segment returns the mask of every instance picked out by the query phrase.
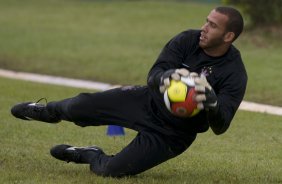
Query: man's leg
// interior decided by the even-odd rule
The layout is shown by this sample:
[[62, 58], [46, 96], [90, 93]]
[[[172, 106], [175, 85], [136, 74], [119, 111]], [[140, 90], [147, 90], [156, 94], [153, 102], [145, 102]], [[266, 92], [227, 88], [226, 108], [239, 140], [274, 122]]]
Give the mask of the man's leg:
[[110, 156], [105, 154], [102, 149], [96, 146], [86, 147], [76, 147], [68, 145], [58, 145], [52, 148], [50, 152], [52, 156], [58, 159], [63, 161], [79, 163], [90, 164], [90, 168], [96, 175], [115, 177], [120, 177], [138, 174], [172, 158], [175, 157], [185, 151], [192, 143], [195, 139], [196, 135], [191, 135], [189, 139], [184, 140], [177, 138], [173, 137], [169, 137], [159, 134], [155, 132], [147, 131], [143, 131], [138, 133], [134, 140], [120, 152], [115, 155]]
[[48, 111], [60, 117], [60, 119], [70, 121], [82, 127], [87, 126], [110, 125], [108, 124], [117, 125], [139, 131], [143, 128], [138, 125], [134, 124], [137, 122], [143, 122], [146, 116], [148, 107], [148, 91], [146, 87], [134, 86], [124, 87], [96, 93], [82, 93], [75, 97], [56, 102], [51, 102], [47, 104]]
[[[101, 154], [97, 156], [93, 156], [90, 162], [90, 169], [98, 175], [115, 177], [119, 177], [138, 174], [172, 158], [180, 154], [188, 148], [192, 143], [195, 139], [196, 135], [191, 135], [191, 139], [185, 142], [185, 143], [181, 140], [178, 141], [177, 138], [174, 142], [167, 137], [154, 132], [147, 131], [139, 132], [135, 139], [126, 147], [120, 152], [113, 156], [109, 156], [104, 154]], [[89, 153], [87, 156], [89, 157]]]
[[82, 93], [77, 96], [59, 101], [49, 103], [45, 106], [38, 103], [27, 102], [15, 105], [11, 110], [12, 114], [16, 117], [25, 120], [35, 120], [52, 123], [56, 123], [62, 120], [70, 121], [80, 126], [92, 126], [113, 124], [137, 130], [138, 131], [143, 128], [138, 125], [134, 125], [136, 121], [141, 122], [146, 116], [146, 109], [148, 109], [148, 91], [146, 87], [132, 86], [130, 87], [124, 87], [96, 93]]
[[[53, 150], [55, 157], [61, 160], [73, 161], [65, 156], [70, 157], [70, 155], [75, 154], [75, 161], [81, 161], [82, 163], [89, 162], [92, 171], [99, 175], [118, 177], [137, 174], [153, 167], [161, 163], [182, 153], [194, 140], [196, 135], [191, 135], [191, 139], [185, 141], [162, 135], [151, 130], [160, 125], [155, 124], [154, 121], [150, 115], [148, 101], [148, 91], [146, 87], [126, 87], [93, 94], [83, 93], [73, 98], [66, 99], [61, 101], [48, 103], [46, 107], [40, 107], [39, 113], [37, 113], [38, 108], [33, 108], [34, 106], [23, 105], [26, 109], [26, 113], [33, 115], [35, 113], [36, 120], [43, 121], [41, 115], [47, 116], [51, 115], [57, 118], [74, 122], [80, 126], [90, 126], [114, 124], [133, 129], [139, 132], [136, 138], [125, 148], [119, 153], [114, 156], [109, 156], [102, 153], [98, 153], [88, 148], [85, 149], [73, 148], [68, 149], [70, 146], [65, 146], [66, 150], [59, 146], [60, 150]], [[59, 153], [63, 153], [63, 157], [58, 157]], [[20, 106], [15, 106], [12, 110], [16, 108]], [[19, 118], [23, 117], [21, 113]]]

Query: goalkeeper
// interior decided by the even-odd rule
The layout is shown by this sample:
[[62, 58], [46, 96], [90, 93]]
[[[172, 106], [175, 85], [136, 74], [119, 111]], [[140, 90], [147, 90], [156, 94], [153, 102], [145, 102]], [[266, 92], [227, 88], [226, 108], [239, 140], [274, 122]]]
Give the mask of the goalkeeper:
[[[210, 12], [205, 23], [200, 30], [187, 30], [175, 36], [164, 47], [148, 75], [148, 86], [128, 86], [97, 93], [82, 93], [75, 97], [48, 103], [44, 105], [38, 102], [27, 102], [18, 104], [11, 108], [11, 112], [15, 117], [25, 120], [34, 120], [51, 123], [57, 123], [63, 120], [70, 121], [81, 127], [104, 125], [118, 125], [135, 130], [139, 133], [128, 145], [115, 155], [108, 155], [98, 146], [78, 147], [63, 144], [54, 146], [50, 151], [51, 155], [60, 160], [90, 165], [90, 170], [99, 175], [104, 176], [119, 177], [138, 174], [183, 153], [194, 141], [198, 133], [205, 132], [210, 128], [217, 135], [224, 133], [228, 128], [243, 98], [247, 82], [247, 75], [239, 52], [232, 43], [241, 33], [243, 29], [243, 20], [241, 15], [236, 9], [229, 7], [217, 7]], [[169, 85], [171, 79], [179, 80], [181, 76], [188, 76], [193, 75], [195, 79], [196, 101], [201, 112], [191, 118], [183, 118], [172, 115], [166, 107], [163, 100], [163, 93]]]

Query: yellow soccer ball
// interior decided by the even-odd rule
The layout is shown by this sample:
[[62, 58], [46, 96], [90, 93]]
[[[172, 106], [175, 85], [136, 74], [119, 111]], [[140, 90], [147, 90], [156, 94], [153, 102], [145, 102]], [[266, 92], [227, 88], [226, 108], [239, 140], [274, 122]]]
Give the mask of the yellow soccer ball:
[[164, 95], [164, 101], [167, 108], [170, 112], [176, 116], [181, 117], [192, 117], [198, 114], [200, 111], [197, 107], [197, 102], [194, 100], [195, 94], [196, 96], [194, 79], [190, 77], [186, 77], [186, 78], [182, 77], [180, 81], [171, 80], [170, 86], [168, 88], [165, 92]]

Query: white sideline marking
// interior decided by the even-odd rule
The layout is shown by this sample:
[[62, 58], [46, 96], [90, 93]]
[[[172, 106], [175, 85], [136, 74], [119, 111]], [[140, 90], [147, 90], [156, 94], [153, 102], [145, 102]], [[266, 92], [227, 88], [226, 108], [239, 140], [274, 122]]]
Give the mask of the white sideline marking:
[[[84, 80], [73, 79], [61, 77], [56, 77], [47, 75], [35, 74], [23, 72], [17, 72], [8, 70], [0, 69], [0, 76], [13, 79], [17, 79], [36, 82], [42, 83], [53, 84], [63, 86], [67, 86], [72, 87], [89, 89], [102, 90], [102, 91], [110, 89], [116, 87], [116, 85], [112, 85], [104, 83]], [[239, 109], [248, 111], [264, 113], [282, 116], [282, 107], [268, 105], [260, 104], [252, 102], [243, 101], [240, 106]]]
[[242, 101], [239, 107], [240, 110], [243, 110], [257, 112], [276, 115], [282, 116], [282, 107], [268, 105], [256, 103], [252, 102]]
[[66, 86], [80, 88], [92, 89], [101, 90], [106, 90], [112, 88], [113, 86], [109, 84], [97, 82], [90, 81], [84, 80], [72, 79], [68, 78], [60, 77], [45, 75], [29, 73], [22, 72], [18, 72], [7, 70], [0, 69], [0, 76], [13, 79], [17, 79], [36, 82], [42, 83], [53, 84], [62, 86]]

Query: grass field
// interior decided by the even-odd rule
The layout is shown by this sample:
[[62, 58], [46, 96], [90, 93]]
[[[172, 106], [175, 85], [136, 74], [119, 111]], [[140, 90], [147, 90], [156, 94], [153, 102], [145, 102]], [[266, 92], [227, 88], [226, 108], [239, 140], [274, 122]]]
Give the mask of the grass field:
[[[145, 84], [147, 73], [153, 63], [166, 42], [181, 31], [191, 28], [201, 28], [209, 12], [217, 4], [187, 3], [183, 1], [122, 1], [72, 0], [28, 0], [24, 1], [16, 0], [0, 0], [0, 67], [10, 69], [78, 78], [88, 79], [116, 84]], [[280, 35], [273, 35], [269, 32], [247, 32], [235, 43], [241, 51], [249, 76], [249, 82], [246, 96], [246, 100], [275, 105], [282, 105], [282, 100], [280, 93], [282, 80], [280, 74], [282, 67], [280, 63], [282, 47], [279, 40]]]
[[[47, 183], [70, 183], [145, 184], [197, 183], [282, 183], [282, 139], [281, 134], [282, 128], [281, 117], [241, 111], [237, 113], [229, 130], [221, 136], [216, 136], [210, 131], [204, 134], [200, 134], [194, 144], [184, 153], [180, 156], [134, 177], [118, 179], [98, 177], [90, 172], [88, 167], [84, 165], [69, 164], [55, 160], [49, 155], [49, 150], [53, 145], [64, 143], [80, 146], [93, 145], [101, 146], [109, 154], [114, 154], [129, 143], [137, 133], [126, 129], [126, 136], [113, 139], [105, 135], [106, 127], [94, 127], [80, 128], [68, 122], [63, 122], [55, 125], [36, 122], [26, 122], [15, 119], [10, 114], [11, 106], [19, 102], [29, 100], [33, 101], [45, 96], [50, 101], [70, 97], [87, 90], [47, 85], [0, 78], [1, 95], [0, 100], [0, 146], [0, 183]], [[86, 79], [90, 79], [115, 84], [144, 84], [147, 72], [165, 43], [173, 36], [179, 32], [188, 28], [200, 28], [209, 12], [216, 4], [192, 3], [186, 3], [182, 1], [126, 1], [70, 0], [12, 0], [6, 1], [0, 0], [0, 68], [4, 68], [32, 72]], [[263, 37], [261, 32], [247, 32], [235, 43], [240, 49], [249, 74], [248, 90], [245, 99], [269, 104], [282, 105], [281, 90], [281, 44], [269, 34]]]
[[53, 159], [49, 154], [49, 150], [53, 145], [65, 143], [79, 146], [92, 145], [97, 145], [102, 146], [107, 153], [112, 154], [117, 152], [128, 143], [134, 137], [136, 133], [126, 129], [126, 137], [118, 137], [114, 139], [105, 135], [106, 127], [91, 127], [81, 128], [67, 122], [62, 122], [55, 125], [36, 122], [26, 122], [15, 119], [10, 115], [9, 110], [12, 105], [24, 99], [35, 100], [41, 97], [47, 97], [50, 101], [75, 95], [82, 90], [63, 87], [44, 85], [0, 78], [1, 95], [0, 100], [1, 107], [0, 140], [1, 145], [0, 154], [0, 183], [74, 183], [104, 183], [111, 184], [154, 183], [158, 184], [183, 183], [282, 183], [282, 158], [281, 117], [273, 116], [262, 114], [239, 111], [229, 131], [221, 136], [216, 136], [210, 131], [204, 134], [199, 134], [198, 138], [192, 146], [180, 156], [143, 173], [134, 177], [120, 179], [116, 179], [99, 177], [91, 173], [88, 167], [84, 165], [69, 164]]

